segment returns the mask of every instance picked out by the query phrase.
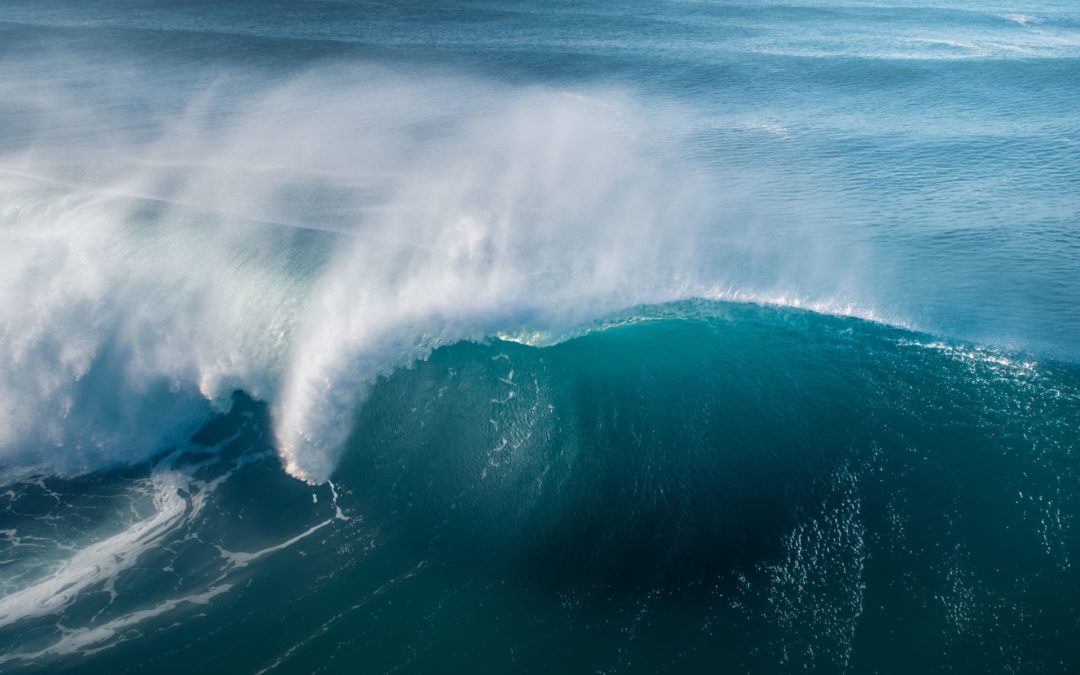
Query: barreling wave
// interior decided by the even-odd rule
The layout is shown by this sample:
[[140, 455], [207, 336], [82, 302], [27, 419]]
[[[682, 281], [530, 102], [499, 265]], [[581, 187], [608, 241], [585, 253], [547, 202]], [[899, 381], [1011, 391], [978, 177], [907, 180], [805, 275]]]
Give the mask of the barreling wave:
[[[439, 346], [496, 334], [556, 338], [625, 307], [692, 297], [793, 297], [791, 280], [773, 268], [754, 281], [740, 280], [715, 265], [717, 240], [734, 256], [739, 237], [752, 247], [754, 234], [725, 226], [728, 200], [679, 141], [693, 126], [678, 106], [643, 102], [618, 91], [573, 92], [489, 85], [463, 76], [425, 76], [367, 65], [328, 66], [285, 80], [232, 72], [210, 81], [201, 96], [164, 106], [146, 102], [137, 120], [115, 110], [115, 99], [128, 100], [139, 88], [120, 70], [85, 96], [76, 63], [56, 82], [6, 82], [4, 111], [16, 133], [0, 155], [2, 270], [0, 274], [0, 349], [10, 356], [0, 366], [0, 462], [8, 471], [74, 473], [142, 459], [227, 403], [236, 388], [271, 403], [278, 448], [291, 475], [318, 483], [331, 475], [357, 407], [376, 378], [424, 357]], [[839, 296], [833, 284], [799, 296], [812, 300]]]

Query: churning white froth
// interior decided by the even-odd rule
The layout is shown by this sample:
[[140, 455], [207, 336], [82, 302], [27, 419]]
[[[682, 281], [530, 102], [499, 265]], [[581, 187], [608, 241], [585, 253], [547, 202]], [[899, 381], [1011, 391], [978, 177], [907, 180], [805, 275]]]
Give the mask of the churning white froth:
[[100, 65], [91, 70], [98, 96], [87, 95], [75, 63], [50, 80], [18, 76], [7, 63], [4, 110], [16, 130], [0, 152], [0, 412], [0, 465], [7, 469], [73, 473], [143, 458], [241, 388], [271, 403], [278, 449], [290, 474], [316, 483], [329, 478], [349, 435], [357, 408], [374, 380], [449, 343], [499, 334], [559, 334], [611, 312], [639, 304], [715, 294], [718, 283], [753, 297], [787, 297], [785, 287], [741, 285], [710, 270], [705, 232], [722, 232], [729, 195], [697, 165], [684, 138], [699, 124], [684, 109], [611, 90], [566, 91], [495, 84], [468, 77], [396, 71], [360, 65], [325, 66], [293, 78], [268, 80], [251, 73], [218, 74], [189, 97], [166, 105], [142, 99], [146, 76], [118, 71], [102, 82]]

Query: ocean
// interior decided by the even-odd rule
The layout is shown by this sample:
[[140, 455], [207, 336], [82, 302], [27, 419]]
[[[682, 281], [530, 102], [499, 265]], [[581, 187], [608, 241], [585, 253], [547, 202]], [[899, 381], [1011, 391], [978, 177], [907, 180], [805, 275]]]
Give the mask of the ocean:
[[1080, 329], [1080, 4], [961, 0], [822, 2], [485, 2], [6, 0], [0, 7], [0, 673], [730, 672], [735, 673], [1069, 673], [1080, 663]]

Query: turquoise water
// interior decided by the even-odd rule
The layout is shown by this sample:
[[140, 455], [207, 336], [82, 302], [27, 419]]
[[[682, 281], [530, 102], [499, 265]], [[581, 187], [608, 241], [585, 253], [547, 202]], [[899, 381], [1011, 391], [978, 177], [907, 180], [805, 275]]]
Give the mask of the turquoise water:
[[0, 8], [0, 574], [0, 672], [973, 672], [1070, 672], [1078, 668], [1080, 435], [1080, 88], [1080, 12], [1070, 3], [885, 3], [504, 3], [216, 2], [35, 3], [12, 1]]

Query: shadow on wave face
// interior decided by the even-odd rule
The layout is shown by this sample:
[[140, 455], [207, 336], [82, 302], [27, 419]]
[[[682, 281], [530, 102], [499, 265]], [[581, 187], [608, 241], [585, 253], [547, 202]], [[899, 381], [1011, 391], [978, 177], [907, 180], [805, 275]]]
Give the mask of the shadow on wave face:
[[815, 513], [831, 484], [833, 473], [854, 453], [860, 409], [835, 403], [837, 396], [858, 400], [842, 375], [817, 362], [785, 363], [769, 358], [769, 345], [747, 330], [725, 338], [705, 322], [659, 322], [596, 333], [545, 350], [499, 341], [482, 344], [463, 343], [436, 351], [429, 360], [380, 380], [363, 408], [336, 479], [350, 486], [369, 522], [384, 522], [397, 545], [414, 550], [417, 557], [446, 556], [457, 562], [447, 568], [524, 576], [539, 585], [623, 588], [667, 586], [733, 576], [779, 557], [785, 535], [806, 515]]

